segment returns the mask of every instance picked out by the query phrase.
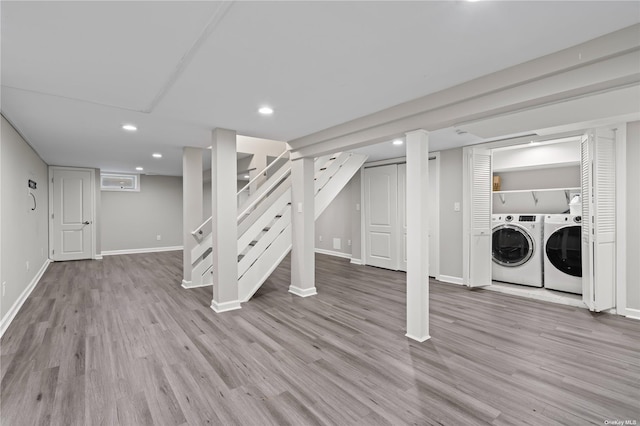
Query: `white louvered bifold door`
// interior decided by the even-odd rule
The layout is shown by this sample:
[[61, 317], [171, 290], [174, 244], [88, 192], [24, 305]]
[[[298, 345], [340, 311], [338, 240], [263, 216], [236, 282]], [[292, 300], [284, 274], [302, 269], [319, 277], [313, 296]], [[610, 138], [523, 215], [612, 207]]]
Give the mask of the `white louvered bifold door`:
[[469, 287], [475, 287], [491, 285], [491, 201], [492, 177], [491, 154], [489, 150], [476, 148], [472, 150], [469, 163], [471, 180], [470, 195], [471, 204], [469, 258]]
[[612, 130], [604, 129], [591, 130], [583, 136], [581, 144], [582, 158], [582, 214], [583, 218], [582, 239], [583, 281], [583, 301], [591, 311], [601, 311], [615, 307], [616, 255], [615, 238], [616, 226], [615, 215], [616, 193], [615, 174], [615, 135]]

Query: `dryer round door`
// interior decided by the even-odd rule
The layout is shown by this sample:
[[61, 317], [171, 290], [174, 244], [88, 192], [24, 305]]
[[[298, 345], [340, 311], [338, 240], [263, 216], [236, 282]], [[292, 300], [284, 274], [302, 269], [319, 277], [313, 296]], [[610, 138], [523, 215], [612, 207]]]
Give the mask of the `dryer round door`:
[[575, 225], [560, 228], [552, 233], [547, 240], [545, 249], [547, 258], [554, 267], [566, 274], [576, 277], [582, 277], [582, 269], [581, 250], [582, 246], [581, 237], [581, 226]]
[[527, 262], [533, 256], [534, 250], [534, 244], [532, 239], [528, 232], [523, 228], [519, 226], [511, 224], [503, 224], [494, 228], [492, 234], [492, 258], [494, 262], [502, 266], [513, 267], [519, 266]]

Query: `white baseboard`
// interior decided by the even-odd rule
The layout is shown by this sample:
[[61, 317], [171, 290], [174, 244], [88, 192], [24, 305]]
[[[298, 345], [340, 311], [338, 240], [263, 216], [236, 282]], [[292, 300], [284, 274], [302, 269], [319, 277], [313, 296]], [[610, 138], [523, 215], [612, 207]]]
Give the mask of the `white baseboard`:
[[239, 309], [241, 308], [240, 301], [237, 300], [228, 302], [218, 303], [217, 302], [212, 300], [211, 307], [212, 310], [217, 313], [221, 313]]
[[351, 258], [351, 262], [350, 263], [357, 265], [363, 265], [363, 263], [362, 259]]
[[94, 259], [95, 260], [103, 260], [103, 255], [101, 254], [97, 254]]
[[170, 247], [144, 248], [138, 249], [111, 250], [102, 252], [102, 256], [120, 255], [131, 254], [150, 253], [157, 252], [176, 251], [183, 250], [183, 246], [172, 246]]
[[289, 288], [289, 292], [300, 297], [307, 297], [312, 296], [317, 294], [316, 288], [314, 287], [306, 289], [302, 289], [291, 285]]
[[188, 281], [182, 280], [181, 288], [190, 289], [204, 287], [212, 286], [213, 285], [212, 283], [204, 284], [193, 284], [192, 281]]
[[344, 258], [351, 259], [351, 255], [350, 254], [336, 251], [324, 249], [315, 248], [315, 253], [323, 254], [338, 257]]
[[428, 335], [420, 338], [414, 337], [408, 333], [404, 335], [411, 339], [421, 343], [431, 338], [432, 337]]
[[48, 267], [52, 260], [46, 259], [44, 263], [38, 272], [13, 305], [5, 315], [0, 322], [0, 337], [2, 336], [21, 308], [33, 290], [36, 286]]
[[445, 275], [438, 275], [440, 276], [436, 277], [437, 280], [442, 282], [455, 284], [460, 285], [464, 285], [463, 279], [464, 278]]
[[640, 320], [640, 309], [626, 308], [626, 317], [629, 318], [637, 320]]

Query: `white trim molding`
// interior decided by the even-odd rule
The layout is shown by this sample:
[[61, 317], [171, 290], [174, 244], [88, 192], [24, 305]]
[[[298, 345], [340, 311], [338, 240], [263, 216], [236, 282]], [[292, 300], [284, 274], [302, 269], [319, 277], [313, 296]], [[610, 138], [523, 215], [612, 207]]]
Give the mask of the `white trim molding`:
[[351, 259], [352, 257], [350, 254], [331, 250], [316, 248], [315, 249], [315, 253], [327, 255], [331, 256], [344, 258]]
[[103, 255], [101, 254], [97, 254], [94, 259], [95, 260], [103, 260]]
[[147, 248], [133, 249], [113, 250], [103, 251], [102, 254], [103, 256], [122, 255], [129, 254], [152, 253], [156, 252], [177, 251], [183, 250], [183, 246], [172, 246], [168, 247]]
[[8, 311], [2, 319], [0, 323], [0, 337], [2, 336], [9, 326], [31, 293], [39, 282], [44, 273], [51, 262], [52, 261], [47, 258], [38, 272], [13, 305]]
[[628, 308], [626, 308], [626, 317], [629, 318], [637, 320], [640, 320], [640, 309]]
[[462, 277], [458, 277], [445, 275], [438, 275], [440, 276], [436, 276], [436, 280], [441, 282], [459, 285], [464, 285], [464, 282]]
[[408, 333], [404, 335], [411, 339], [420, 343], [424, 342], [430, 339], [431, 337], [432, 336], [428, 335], [424, 337], [418, 338], [413, 336]]
[[190, 289], [204, 287], [208, 287], [213, 285], [212, 283], [204, 284], [193, 284], [192, 281], [187, 281], [183, 279], [182, 282], [181, 287], [186, 289]]
[[316, 288], [314, 287], [306, 289], [302, 289], [298, 287], [292, 286], [289, 287], [289, 292], [300, 297], [307, 297], [312, 296], [317, 294]]
[[228, 302], [218, 303], [212, 300], [211, 306], [210, 306], [213, 311], [217, 313], [221, 313], [239, 309], [241, 308], [240, 301], [237, 300]]
[[361, 260], [363, 259], [351, 258], [350, 262], [351, 264], [360, 265], [364, 265], [364, 262]]

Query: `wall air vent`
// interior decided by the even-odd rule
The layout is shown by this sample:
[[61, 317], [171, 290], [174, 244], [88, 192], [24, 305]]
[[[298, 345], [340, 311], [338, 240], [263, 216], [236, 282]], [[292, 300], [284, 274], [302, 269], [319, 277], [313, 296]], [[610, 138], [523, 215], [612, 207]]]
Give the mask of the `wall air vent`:
[[117, 191], [140, 192], [140, 180], [138, 174], [129, 174], [107, 173], [101, 173], [101, 191]]

